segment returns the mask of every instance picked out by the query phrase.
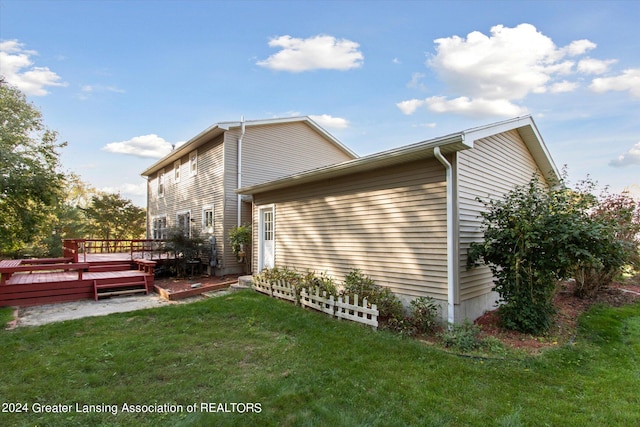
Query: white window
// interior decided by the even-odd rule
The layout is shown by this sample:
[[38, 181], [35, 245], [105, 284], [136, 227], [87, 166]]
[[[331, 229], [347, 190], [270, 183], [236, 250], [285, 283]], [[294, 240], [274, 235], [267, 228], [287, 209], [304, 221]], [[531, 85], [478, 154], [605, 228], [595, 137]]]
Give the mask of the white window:
[[158, 173], [158, 195], [159, 197], [163, 197], [165, 193], [165, 173], [164, 169], [161, 169]]
[[274, 229], [273, 214], [273, 210], [263, 212], [263, 234], [264, 232], [263, 239], [266, 241], [274, 241]]
[[152, 223], [152, 239], [167, 239], [167, 220], [166, 216], [157, 217], [153, 218]]
[[214, 221], [214, 211], [213, 206], [205, 206], [203, 209], [203, 213], [202, 217], [203, 221], [203, 231], [210, 234], [213, 233]]
[[189, 237], [191, 236], [191, 220], [190, 211], [184, 211], [182, 212], [178, 212], [176, 218], [176, 225], [179, 230], [181, 230], [184, 236]]
[[189, 158], [189, 164], [190, 176], [194, 176], [197, 175], [198, 167], [197, 162], [198, 164], [198, 155], [197, 151], [194, 151], [190, 153]]
[[181, 164], [181, 160], [178, 160], [174, 162], [174, 182], [176, 183], [180, 182]]

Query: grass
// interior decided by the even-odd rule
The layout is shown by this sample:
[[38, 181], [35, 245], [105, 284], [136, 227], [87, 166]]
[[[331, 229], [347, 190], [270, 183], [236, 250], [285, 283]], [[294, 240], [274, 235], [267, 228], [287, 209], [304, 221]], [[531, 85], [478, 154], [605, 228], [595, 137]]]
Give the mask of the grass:
[[13, 308], [9, 307], [0, 307], [0, 325], [5, 325], [9, 322], [13, 320], [14, 312]]
[[[0, 393], [2, 404], [25, 403], [28, 413], [0, 412], [0, 426], [42, 425], [53, 426], [93, 425], [204, 426], [214, 425], [307, 426], [325, 425], [366, 426], [530, 426], [639, 425], [640, 417], [640, 304], [616, 309], [597, 307], [582, 317], [579, 335], [572, 345], [548, 351], [541, 356], [487, 360], [459, 357], [415, 341], [352, 323], [340, 321], [249, 291], [195, 303], [85, 319], [0, 332]], [[171, 413], [122, 413], [122, 405], [159, 405], [166, 404], [182, 405], [182, 411]], [[259, 403], [260, 412], [206, 412], [222, 401], [230, 411], [235, 403]], [[38, 405], [73, 405], [70, 413], [34, 413]], [[107, 412], [75, 412], [75, 404], [101, 406]], [[108, 405], [117, 405], [118, 415], [110, 414]], [[186, 410], [195, 404], [197, 409], [191, 413]], [[236, 405], [240, 411], [248, 406]]]

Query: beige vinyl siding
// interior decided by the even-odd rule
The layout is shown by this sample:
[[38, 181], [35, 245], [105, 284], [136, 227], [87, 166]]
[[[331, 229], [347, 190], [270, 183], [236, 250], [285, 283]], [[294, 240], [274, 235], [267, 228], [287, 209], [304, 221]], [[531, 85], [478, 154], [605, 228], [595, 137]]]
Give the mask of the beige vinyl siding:
[[198, 170], [196, 176], [190, 176], [189, 169], [189, 152], [180, 159], [180, 179], [176, 183], [174, 171], [174, 163], [164, 169], [165, 175], [165, 188], [164, 197], [158, 197], [157, 192], [158, 173], [151, 176], [149, 183], [149, 217], [166, 216], [168, 228], [176, 227], [176, 217], [178, 212], [190, 211], [192, 236], [202, 232], [203, 206], [212, 206], [214, 210], [214, 235], [218, 241], [217, 251], [223, 249], [219, 242], [222, 237], [223, 203], [222, 185], [224, 168], [222, 152], [223, 146], [221, 137], [202, 145], [198, 149]]
[[[327, 273], [341, 280], [352, 268], [358, 268], [373, 278], [378, 284], [389, 287], [394, 292], [410, 296], [428, 295], [446, 300], [446, 188], [444, 180], [444, 168], [435, 160], [413, 162], [407, 164], [296, 187], [255, 196], [255, 206], [275, 203], [275, 263], [304, 271], [308, 269]], [[257, 251], [254, 255], [254, 267], [257, 267]]]
[[501, 198], [516, 186], [528, 183], [534, 173], [539, 171], [533, 158], [516, 129], [476, 141], [473, 149], [457, 153], [457, 181], [459, 261], [459, 302], [488, 293], [493, 286], [493, 277], [488, 267], [480, 267], [469, 270], [466, 269], [467, 255], [471, 242], [482, 240], [480, 212], [484, 209], [483, 204], [477, 201], [477, 197], [485, 200]]
[[[346, 153], [328, 141], [303, 121], [278, 125], [268, 125], [252, 127], [247, 127], [243, 143], [242, 186], [249, 186], [277, 179], [282, 177], [328, 165], [339, 163], [351, 159]], [[234, 130], [228, 133], [236, 142], [239, 135], [239, 130]]]
[[[242, 186], [258, 184], [300, 172], [352, 159], [347, 154], [306, 124], [299, 122], [273, 125], [246, 126], [242, 144]], [[224, 232], [225, 237], [224, 266], [239, 266], [228, 242], [228, 232], [237, 225], [237, 196], [235, 191], [238, 187], [237, 164], [237, 147], [241, 132], [240, 128], [233, 128], [225, 133], [225, 196]], [[242, 203], [242, 223], [251, 222], [251, 204]]]

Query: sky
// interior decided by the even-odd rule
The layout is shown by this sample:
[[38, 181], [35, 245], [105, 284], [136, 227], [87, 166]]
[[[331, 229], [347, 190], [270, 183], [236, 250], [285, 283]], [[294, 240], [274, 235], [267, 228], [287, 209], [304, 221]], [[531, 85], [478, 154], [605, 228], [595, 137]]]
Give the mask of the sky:
[[68, 142], [61, 155], [63, 170], [80, 175], [81, 179], [99, 190], [116, 192], [144, 207], [146, 184], [140, 173], [176, 146], [218, 122], [308, 115], [360, 156], [370, 154], [527, 114], [531, 114], [559, 170], [566, 166], [570, 185], [588, 177], [615, 192], [629, 191], [640, 198], [640, 1], [292, 1], [194, 1], [0, 0], [0, 75], [23, 92], [42, 113], [45, 125], [59, 134], [59, 141]]

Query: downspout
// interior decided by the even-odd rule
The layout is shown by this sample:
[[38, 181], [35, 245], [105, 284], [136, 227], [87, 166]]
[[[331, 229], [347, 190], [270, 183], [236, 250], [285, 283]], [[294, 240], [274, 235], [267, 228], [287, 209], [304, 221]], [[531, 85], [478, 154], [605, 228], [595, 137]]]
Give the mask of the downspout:
[[454, 224], [453, 211], [453, 194], [452, 171], [451, 165], [446, 158], [442, 155], [439, 147], [434, 147], [434, 155], [439, 162], [445, 167], [446, 187], [446, 204], [447, 226], [447, 271], [448, 293], [448, 300], [447, 321], [450, 326], [455, 322], [454, 310], [454, 259], [455, 255], [454, 246], [454, 232], [453, 228]]
[[[241, 132], [240, 136], [238, 140], [237, 153], [237, 188], [242, 188], [242, 144], [245, 133], [245, 123], [244, 116], [241, 116]], [[242, 195], [238, 193], [237, 198], [237, 225], [239, 228], [242, 224], [241, 207], [242, 209]]]

